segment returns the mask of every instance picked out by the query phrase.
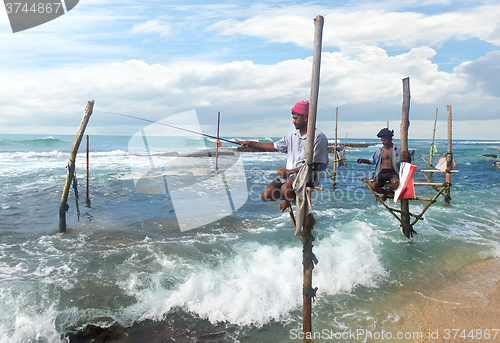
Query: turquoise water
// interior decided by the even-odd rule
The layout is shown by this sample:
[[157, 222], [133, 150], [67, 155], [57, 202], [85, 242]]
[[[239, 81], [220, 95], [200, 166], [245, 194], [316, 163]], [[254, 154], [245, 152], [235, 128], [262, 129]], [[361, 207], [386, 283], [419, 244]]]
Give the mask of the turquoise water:
[[[210, 184], [214, 160], [202, 156], [183, 166], [180, 155], [203, 151], [214, 142], [201, 139], [176, 137], [149, 142], [153, 161], [140, 150], [130, 151], [129, 136], [90, 136], [90, 207], [85, 207], [85, 138], [82, 142], [77, 162], [80, 217], [78, 222], [73, 189], [70, 191], [67, 233], [58, 231], [59, 207], [73, 136], [0, 135], [0, 329], [0, 342], [66, 342], [65, 336], [90, 324], [106, 327], [116, 323], [129, 327], [149, 321], [163, 322], [202, 338], [203, 331], [216, 333], [219, 342], [294, 342], [302, 327], [302, 247], [292, 228], [288, 214], [278, 212], [277, 203], [262, 203], [260, 193], [286, 161], [285, 155], [277, 153], [245, 153], [219, 157], [224, 172], [241, 162], [245, 173], [225, 173], [232, 198], [230, 212], [211, 196], [218, 193]], [[457, 269], [475, 259], [500, 255], [500, 170], [486, 154], [500, 154], [499, 142], [454, 141], [454, 155], [460, 172], [452, 175], [451, 206], [445, 206], [442, 196], [414, 227], [418, 234], [412, 240], [402, 236], [398, 221], [376, 201], [360, 178], [371, 176], [371, 166], [352, 163], [338, 170], [336, 192], [327, 174], [322, 181], [324, 192], [313, 192], [313, 208], [316, 219], [314, 251], [319, 261], [313, 272], [313, 286], [319, 288], [313, 307], [313, 331], [323, 335], [317, 341], [371, 342], [363, 336], [338, 340], [332, 334], [356, 330], [376, 332], [392, 330], [405, 322], [404, 306], [433, 283], [452, 274]], [[430, 140], [409, 140], [410, 150], [415, 150], [416, 181], [424, 181], [419, 170], [429, 168], [419, 156], [429, 152]], [[137, 174], [151, 162], [162, 163], [160, 184], [154, 182], [141, 189], [146, 178], [137, 181]], [[376, 145], [354, 149], [347, 154], [347, 161], [370, 157]], [[180, 222], [187, 218], [200, 220], [202, 226], [182, 231]], [[429, 187], [416, 187], [417, 196], [432, 196], [434, 191]], [[409, 208], [417, 215], [426, 204], [412, 201]], [[192, 176], [208, 182], [192, 190]], [[348, 143], [379, 143], [371, 139], [349, 139]], [[223, 152], [234, 152], [235, 145], [223, 142]], [[446, 150], [446, 141], [436, 141], [440, 154]], [[190, 201], [190, 207], [181, 212], [180, 204]], [[215, 216], [214, 222], [202, 222], [211, 213]], [[444, 176], [434, 175], [434, 181], [444, 180]], [[234, 189], [245, 184], [244, 192]], [[159, 176], [150, 175], [149, 182]]]

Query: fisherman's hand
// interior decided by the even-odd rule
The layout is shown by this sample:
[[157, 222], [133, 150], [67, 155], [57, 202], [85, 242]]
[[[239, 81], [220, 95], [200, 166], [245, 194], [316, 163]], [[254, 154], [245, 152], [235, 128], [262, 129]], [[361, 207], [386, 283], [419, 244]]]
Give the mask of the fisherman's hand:
[[409, 162], [411, 162], [411, 154], [407, 151], [402, 151], [401, 154], [401, 156]]
[[361, 158], [357, 160], [357, 163], [360, 164], [365, 163], [365, 159], [361, 159]]
[[241, 147], [250, 147], [251, 145], [251, 141], [237, 141], [236, 143], [241, 145]]
[[277, 172], [278, 176], [282, 178], [287, 178], [289, 171], [285, 168], [280, 168]]

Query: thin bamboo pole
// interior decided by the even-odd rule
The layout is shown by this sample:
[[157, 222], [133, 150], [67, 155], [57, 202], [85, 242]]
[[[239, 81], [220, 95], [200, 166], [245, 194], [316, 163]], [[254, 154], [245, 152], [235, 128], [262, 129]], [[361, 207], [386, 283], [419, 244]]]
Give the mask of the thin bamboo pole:
[[447, 106], [448, 124], [448, 132], [447, 153], [446, 182], [448, 185], [445, 195], [445, 203], [450, 205], [451, 198], [450, 189], [451, 175], [451, 171], [453, 167], [452, 141], [452, 109], [450, 105]]
[[86, 206], [89, 207], [91, 206], [91, 203], [89, 195], [89, 137], [90, 136], [86, 135], [86, 179]]
[[[433, 164], [433, 155], [435, 138], [436, 126], [437, 122], [438, 108], [436, 108], [435, 120], [434, 125], [432, 141], [431, 146], [430, 156], [430, 160], [429, 165], [430, 165], [430, 169], [434, 168], [433, 167], [432, 162]], [[431, 175], [432, 177], [432, 172]]]
[[[319, 89], [320, 73], [322, 42], [322, 35], [324, 22], [324, 18], [319, 15], [314, 19], [315, 29], [314, 46], [311, 87], [310, 102], [308, 119], [305, 161], [311, 166], [308, 179], [312, 184], [312, 173], [313, 155], [315, 136], [316, 117]], [[307, 334], [312, 332], [312, 321], [311, 317], [312, 303], [312, 299], [315, 295], [316, 289], [312, 289], [312, 271], [317, 260], [312, 252], [314, 238], [311, 232], [313, 222], [311, 213], [304, 218], [303, 227], [303, 325], [303, 332]], [[310, 196], [310, 191], [307, 191], [307, 196]]]
[[[441, 173], [446, 173], [446, 171], [436, 170], [438, 169], [434, 169], [432, 170], [421, 170], [422, 172], [426, 172]], [[457, 170], [450, 170], [451, 173], [456, 173], [460, 171]]]
[[422, 182], [414, 182], [413, 184], [414, 186], [421, 185], [434, 186], [438, 187], [442, 187], [446, 185], [445, 183], [440, 183], [426, 182], [428, 183]]
[[[408, 158], [404, 157], [405, 152], [408, 153], [408, 130], [410, 123], [409, 119], [410, 97], [410, 92], [409, 77], [403, 79], [403, 94], [402, 117], [401, 126], [400, 130], [401, 148], [401, 162], [409, 162]], [[412, 228], [410, 224], [409, 199], [401, 199], [401, 225], [403, 233], [408, 239], [412, 233]]]
[[85, 130], [93, 110], [94, 100], [88, 102], [83, 116], [81, 121], [79, 130], [75, 138], [70, 155], [68, 166], [68, 171], [66, 180], [62, 195], [59, 211], [59, 231], [62, 233], [66, 232], [66, 212], [68, 209], [67, 201], [69, 193], [71, 182], [73, 178], [75, 168], [76, 156]]
[[337, 189], [336, 188], [336, 171], [338, 162], [337, 159], [337, 142], [338, 122], [338, 106], [336, 109], [336, 118], [335, 133], [334, 152], [334, 156], [333, 175], [333, 179], [332, 177], [333, 183], [333, 190]]
[[217, 139], [215, 144], [216, 146], [216, 164], [215, 169], [218, 170], [218, 158], [219, 152], [220, 132], [220, 110], [218, 113], [217, 136]]

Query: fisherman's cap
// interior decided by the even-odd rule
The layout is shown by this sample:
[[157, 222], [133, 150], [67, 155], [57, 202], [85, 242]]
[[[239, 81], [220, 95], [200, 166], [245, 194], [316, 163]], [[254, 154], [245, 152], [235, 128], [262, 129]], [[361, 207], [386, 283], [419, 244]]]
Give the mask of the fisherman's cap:
[[290, 110], [300, 115], [308, 116], [309, 108], [309, 101], [303, 101], [303, 100], [301, 101], [296, 103], [294, 107]]
[[390, 138], [391, 140], [394, 135], [394, 131], [387, 128], [382, 128], [377, 135], [378, 138], [389, 140]]

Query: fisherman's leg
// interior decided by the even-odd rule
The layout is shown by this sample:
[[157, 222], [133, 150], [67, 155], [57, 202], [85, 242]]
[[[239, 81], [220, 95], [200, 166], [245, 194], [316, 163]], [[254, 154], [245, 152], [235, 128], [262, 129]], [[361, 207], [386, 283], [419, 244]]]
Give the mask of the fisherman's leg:
[[[377, 193], [382, 194], [381, 199], [383, 200], [381, 201], [386, 201], [388, 197], [389, 193], [388, 190], [383, 187], [385, 184], [385, 183], [383, 184], [379, 182], [375, 182], [375, 180], [372, 184], [371, 188]], [[391, 193], [394, 194], [394, 192]]]
[[264, 189], [261, 195], [261, 199], [266, 202], [273, 201], [282, 200], [283, 196], [281, 192], [281, 188], [283, 184], [280, 179], [280, 178], [277, 177]]
[[385, 185], [379, 182], [373, 181], [371, 187], [376, 193], [385, 194], [386, 194], [386, 189], [382, 187]]
[[293, 190], [292, 183], [293, 185], [293, 179], [289, 179], [283, 184], [281, 188], [281, 192], [283, 195], [283, 201], [280, 203], [279, 208], [281, 212], [282, 212], [287, 209], [291, 202], [295, 201], [296, 195], [294, 191]]
[[275, 187], [272, 185], [268, 185], [263, 191], [261, 195], [261, 199], [266, 202], [279, 200], [283, 197], [280, 189]]
[[388, 193], [393, 195], [395, 190], [399, 187], [399, 178], [392, 178], [390, 181], [390, 185], [388, 189]]

